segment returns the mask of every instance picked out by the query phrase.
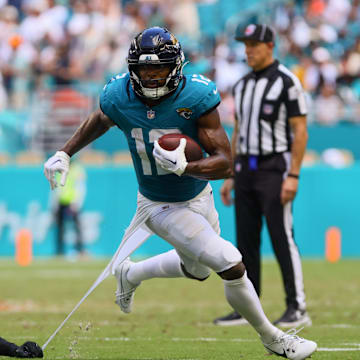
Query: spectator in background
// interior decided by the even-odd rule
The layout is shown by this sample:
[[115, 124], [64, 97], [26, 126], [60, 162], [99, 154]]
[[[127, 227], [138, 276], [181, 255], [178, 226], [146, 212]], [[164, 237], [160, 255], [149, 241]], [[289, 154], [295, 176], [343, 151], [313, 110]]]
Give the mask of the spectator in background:
[[19, 22], [19, 15], [17, 9], [12, 6], [5, 6], [0, 11], [0, 70], [2, 73], [4, 87], [8, 95], [8, 106], [17, 109], [21, 109], [27, 105], [29, 96], [32, 72], [32, 66], [36, 59], [36, 50], [31, 43], [27, 42], [20, 33]]
[[3, 81], [3, 77], [0, 71], [0, 111], [2, 111], [6, 109], [7, 107], [7, 95]]
[[313, 62], [312, 58], [307, 57], [303, 55], [299, 60], [298, 64], [292, 67], [292, 72], [298, 77], [302, 84], [303, 88], [307, 91], [311, 92], [315, 92], [319, 85], [320, 81], [320, 73], [317, 65]]
[[163, 10], [166, 11], [171, 22], [173, 31], [178, 34], [179, 37], [187, 37], [194, 40], [199, 40], [201, 35], [200, 28], [200, 23], [196, 5], [194, 0], [184, 0], [180, 1], [176, 0], [168, 0], [164, 6], [163, 5]]
[[[219, 106], [219, 110], [221, 121], [224, 125], [234, 126], [234, 102], [231, 91], [236, 81], [250, 71], [250, 70], [245, 61], [245, 55], [244, 51], [237, 53], [235, 50], [231, 49], [225, 38], [219, 38], [216, 45], [213, 63], [214, 71], [214, 78], [221, 96], [222, 100]], [[236, 61], [238, 57], [240, 57], [240, 61]]]
[[321, 47], [317, 47], [313, 52], [313, 58], [318, 67], [319, 71], [320, 77], [318, 85], [318, 89], [324, 84], [336, 85], [336, 81], [338, 76], [338, 72], [337, 67], [334, 63], [329, 52], [326, 48]]
[[230, 94], [233, 86], [237, 80], [250, 71], [250, 69], [244, 61], [236, 61], [236, 53], [232, 51], [227, 43], [223, 39], [216, 44], [214, 60], [215, 80], [218, 89], [222, 95], [226, 93]]
[[315, 121], [322, 125], [334, 125], [344, 118], [345, 113], [344, 104], [341, 99], [336, 93], [335, 86], [330, 84], [323, 84], [320, 91], [320, 94], [316, 96], [314, 101], [315, 115]]
[[81, 227], [80, 216], [81, 209], [83, 204], [86, 192], [86, 174], [84, 169], [77, 161], [73, 161], [71, 165], [65, 186], [58, 188], [55, 194], [55, 218], [57, 229], [56, 254], [60, 256], [65, 254], [65, 240], [66, 220], [71, 220], [75, 226], [76, 238], [75, 249], [79, 255], [85, 255], [83, 240], [83, 236]]
[[74, 83], [74, 80], [82, 78], [84, 75], [83, 68], [80, 63], [79, 58], [73, 55], [71, 49], [70, 38], [69, 40], [64, 41], [55, 49], [55, 53], [50, 57], [48, 58], [48, 62], [44, 65], [44, 69], [47, 74], [51, 75], [56, 85], [69, 85]]

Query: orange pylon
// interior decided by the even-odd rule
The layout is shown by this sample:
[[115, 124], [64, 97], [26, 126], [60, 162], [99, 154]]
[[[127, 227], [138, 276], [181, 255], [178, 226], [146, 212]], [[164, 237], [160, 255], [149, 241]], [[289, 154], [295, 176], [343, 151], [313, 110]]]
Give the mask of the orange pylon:
[[339, 228], [335, 227], [331, 227], [326, 231], [325, 242], [325, 252], [326, 260], [333, 263], [339, 261], [341, 257], [341, 232]]
[[27, 266], [31, 264], [32, 260], [32, 236], [31, 232], [27, 229], [21, 229], [17, 232], [16, 237], [15, 245], [16, 247], [16, 256], [15, 254], [16, 262], [21, 266]]

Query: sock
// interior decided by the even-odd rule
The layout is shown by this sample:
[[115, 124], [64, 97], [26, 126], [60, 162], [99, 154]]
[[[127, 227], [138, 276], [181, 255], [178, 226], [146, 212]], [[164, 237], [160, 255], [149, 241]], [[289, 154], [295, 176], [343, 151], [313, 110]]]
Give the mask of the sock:
[[231, 306], [249, 322], [259, 334], [263, 342], [270, 343], [281, 335], [282, 331], [272, 325], [265, 315], [258, 297], [252, 283], [247, 277], [246, 272], [241, 278], [233, 280], [223, 280], [224, 284], [226, 297]]
[[175, 250], [172, 250], [167, 252], [136, 263], [132, 264], [127, 274], [128, 281], [134, 284], [138, 284], [142, 281], [152, 278], [168, 278], [185, 277], [181, 269], [180, 265], [181, 261], [179, 256]]

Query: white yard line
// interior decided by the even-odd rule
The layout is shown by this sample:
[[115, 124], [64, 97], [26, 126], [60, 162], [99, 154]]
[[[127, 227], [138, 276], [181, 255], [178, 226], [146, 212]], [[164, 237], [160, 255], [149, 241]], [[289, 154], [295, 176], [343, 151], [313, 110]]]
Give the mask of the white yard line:
[[317, 325], [318, 327], [331, 328], [339, 329], [354, 328], [359, 328], [360, 326], [360, 324], [323, 324], [321, 325]]
[[318, 348], [317, 351], [328, 352], [339, 352], [356, 351], [360, 351], [360, 347], [358, 348]]
[[[206, 338], [201, 337], [199, 338], [181, 338], [175, 337], [170, 339], [171, 341], [176, 342], [259, 342], [255, 339], [246, 339], [236, 338], [228, 339]], [[106, 338], [99, 337], [77, 336], [75, 337], [80, 340], [91, 341], [112, 341], [116, 342], [117, 341], [121, 342], [142, 341], [147, 341], [151, 342], [156, 340], [155, 338], [147, 337], [143, 338], [137, 337], [132, 338], [126, 337], [104, 337]]]

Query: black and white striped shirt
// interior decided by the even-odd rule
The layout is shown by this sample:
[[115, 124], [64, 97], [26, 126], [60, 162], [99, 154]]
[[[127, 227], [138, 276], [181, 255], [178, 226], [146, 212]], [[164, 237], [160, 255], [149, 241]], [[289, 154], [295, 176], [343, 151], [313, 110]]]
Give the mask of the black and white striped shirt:
[[233, 95], [235, 100], [236, 118], [238, 122], [238, 128], [236, 142], [236, 154], [249, 155], [267, 155], [285, 152], [291, 150], [292, 138], [291, 128], [289, 122], [289, 118], [297, 116], [302, 116], [306, 115], [307, 111], [305, 96], [299, 79], [277, 60], [267, 68], [259, 72], [251, 72], [237, 82], [233, 89]]

